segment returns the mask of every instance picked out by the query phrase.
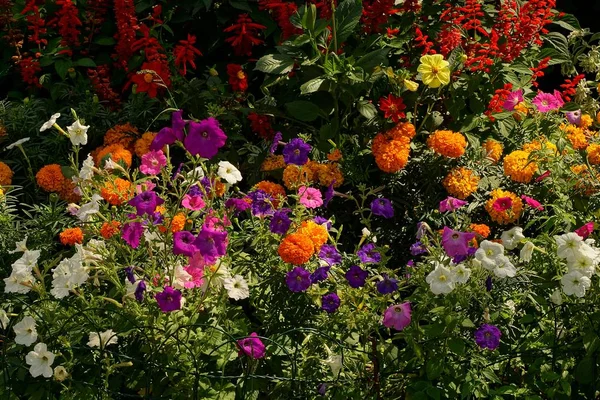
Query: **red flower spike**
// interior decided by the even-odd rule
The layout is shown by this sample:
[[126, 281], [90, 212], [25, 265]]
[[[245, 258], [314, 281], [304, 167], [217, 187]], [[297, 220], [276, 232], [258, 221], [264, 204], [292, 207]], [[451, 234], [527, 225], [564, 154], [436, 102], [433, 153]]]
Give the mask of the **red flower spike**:
[[175, 59], [175, 66], [178, 68], [181, 75], [185, 76], [187, 72], [187, 65], [189, 62], [191, 69], [196, 69], [196, 65], [195, 62], [196, 56], [202, 56], [202, 54], [194, 45], [196, 41], [196, 36], [188, 34], [187, 40], [180, 40], [178, 45], [174, 46], [173, 52]]
[[234, 50], [235, 56], [251, 56], [253, 46], [263, 43], [263, 41], [256, 36], [262, 30], [266, 30], [266, 26], [260, 24], [254, 23], [248, 14], [240, 14], [235, 24], [225, 29], [224, 32], [236, 35], [225, 39], [226, 42], [230, 43]]

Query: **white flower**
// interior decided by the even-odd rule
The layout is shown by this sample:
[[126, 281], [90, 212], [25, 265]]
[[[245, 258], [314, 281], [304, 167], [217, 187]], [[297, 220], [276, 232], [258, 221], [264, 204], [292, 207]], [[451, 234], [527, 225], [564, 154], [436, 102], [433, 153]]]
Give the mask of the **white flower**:
[[31, 272], [36, 265], [37, 265], [37, 261], [41, 253], [41, 250], [26, 250], [23, 254], [19, 259], [12, 264], [13, 271], [26, 271]]
[[36, 323], [34, 319], [30, 316], [26, 316], [18, 323], [13, 326], [13, 329], [16, 335], [15, 339], [15, 343], [24, 345], [28, 346], [34, 343], [37, 339]]
[[329, 366], [334, 377], [337, 377], [342, 368], [342, 355], [340, 355], [330, 354], [328, 358], [326, 360], [322, 360], [323, 363]]
[[453, 270], [455, 282], [463, 284], [467, 282], [471, 274], [471, 270], [467, 268], [466, 267], [465, 265], [461, 263], [454, 267]]
[[87, 270], [83, 265], [81, 253], [77, 251], [71, 258], [62, 260], [59, 264], [53, 271], [53, 275], [52, 288], [49, 292], [57, 298], [63, 298], [69, 295], [69, 291], [85, 283], [89, 277]]
[[218, 263], [214, 265], [207, 268], [208, 271], [210, 271], [208, 277], [204, 279], [206, 284], [208, 284], [210, 280], [210, 284], [220, 288], [224, 285], [224, 281], [229, 278], [231, 278], [231, 274], [229, 266], [223, 259], [220, 259]]
[[574, 295], [577, 297], [583, 297], [587, 289], [591, 286], [591, 279], [577, 271], [572, 271], [564, 275], [561, 279], [561, 283], [565, 294], [569, 295]]
[[109, 328], [109, 330], [103, 332], [99, 334], [96, 332], [92, 332], [89, 334], [87, 346], [91, 347], [97, 347], [102, 349], [109, 345], [118, 343], [118, 338], [113, 330]]
[[4, 309], [0, 309], [0, 329], [7, 329], [9, 322], [10, 321], [6, 312]]
[[584, 253], [579, 253], [572, 257], [567, 258], [567, 265], [570, 273], [572, 271], [577, 271], [586, 276], [590, 279], [594, 274], [595, 270], [595, 266], [593, 260]]
[[95, 168], [95, 164], [93, 158], [89, 153], [87, 157], [84, 161], [81, 169], [79, 174], [79, 178], [84, 181], [91, 180], [93, 177]]
[[234, 184], [242, 180], [242, 176], [239, 170], [234, 166], [230, 163], [226, 161], [219, 161], [219, 167], [217, 172], [218, 176], [225, 180], [230, 184]]
[[140, 282], [141, 282], [134, 274], [135, 280], [134, 284], [130, 282], [129, 279], [125, 278], [125, 284], [126, 292], [125, 297], [130, 298], [135, 298], [135, 293]]
[[105, 160], [104, 169], [107, 170], [119, 169], [120, 167], [118, 163], [115, 163], [109, 156], [109, 158]]
[[88, 140], [87, 131], [89, 128], [89, 126], [82, 125], [81, 122], [78, 120], [71, 125], [67, 127], [67, 131], [68, 131], [71, 142], [74, 146], [79, 145], [86, 145]]
[[95, 214], [99, 212], [99, 206], [100, 208], [99, 202], [103, 198], [99, 195], [95, 193], [92, 197], [91, 201], [80, 206], [76, 214], [79, 219], [83, 222], [87, 222], [90, 216]]
[[515, 267], [506, 256], [498, 257], [498, 263], [496, 267], [493, 272], [496, 276], [500, 278], [513, 277], [516, 275], [516, 269]]
[[551, 293], [550, 299], [553, 303], [557, 305], [561, 305], [563, 302], [561, 291], [559, 289], [555, 289], [552, 294]]
[[23, 294], [27, 293], [31, 290], [31, 286], [35, 279], [30, 271], [18, 270], [13, 270], [10, 276], [4, 279], [5, 285], [5, 293], [18, 293]]
[[492, 271], [494, 270], [499, 262], [499, 258], [504, 256], [504, 249], [503, 245], [486, 240], [481, 242], [479, 249], [475, 252], [475, 259], [481, 262], [482, 266], [486, 269]]
[[440, 264], [435, 263], [437, 264], [435, 269], [426, 277], [426, 281], [430, 286], [431, 291], [436, 295], [441, 294], [447, 294], [453, 291], [455, 286], [455, 278], [453, 272], [449, 269]]
[[[371, 234], [371, 233], [365, 226], [362, 230], [362, 235], [364, 238], [368, 238]], [[374, 234], [371, 238], [372, 242], [376, 243], [377, 242], [377, 238]]]
[[55, 356], [53, 353], [48, 351], [46, 344], [42, 343], [38, 343], [34, 348], [34, 350], [29, 352], [26, 356], [26, 363], [31, 366], [29, 370], [32, 377], [37, 377], [41, 375], [46, 378], [50, 378], [53, 374], [53, 370], [50, 366], [54, 363]]
[[49, 129], [55, 124], [57, 119], [59, 118], [61, 114], [60, 113], [56, 113], [52, 115], [49, 120], [44, 123], [40, 129], [40, 132], [42, 132]]
[[76, 248], [84, 265], [95, 265], [104, 259], [104, 255], [106, 251], [106, 244], [104, 241], [96, 239], [91, 239], [85, 246], [80, 244], [76, 244]]
[[511, 314], [515, 313], [516, 309], [515, 302], [512, 300], [507, 300], [504, 304], [511, 313]]
[[54, 368], [54, 379], [59, 382], [61, 382], [65, 380], [69, 375], [65, 367], [61, 365], [60, 365]]
[[231, 278], [224, 278], [223, 285], [227, 291], [229, 297], [238, 300], [244, 299], [249, 297], [249, 290], [248, 285], [244, 278], [240, 275], [236, 275]]
[[27, 237], [27, 236], [21, 241], [19, 241], [15, 243], [15, 249], [8, 252], [9, 254], [13, 254], [17, 252], [25, 252], [28, 250], [26, 245]]
[[192, 281], [193, 279], [192, 275], [190, 275], [181, 265], [177, 265], [175, 266], [174, 275], [174, 279], [173, 284], [172, 286], [177, 289], [185, 289], [185, 283]]
[[524, 262], [528, 262], [531, 261], [533, 252], [535, 248], [535, 246], [532, 242], [528, 241], [526, 241], [520, 252], [520, 260]]
[[14, 142], [6, 147], [5, 150], [9, 150], [26, 142], [30, 140], [30, 137], [25, 137]]
[[579, 251], [579, 249], [583, 241], [582, 237], [572, 231], [571, 233], [564, 234], [559, 236], [554, 236], [556, 242], [558, 246], [557, 253], [558, 257], [561, 258], [566, 259], [570, 257], [574, 257]]
[[521, 227], [513, 227], [512, 229], [503, 232], [501, 236], [502, 243], [505, 248], [509, 250], [516, 248], [520, 241], [526, 237], [522, 234], [523, 230]]
[[186, 184], [190, 183], [192, 184], [196, 182], [205, 176], [203, 168], [199, 166], [185, 174], [182, 184]]

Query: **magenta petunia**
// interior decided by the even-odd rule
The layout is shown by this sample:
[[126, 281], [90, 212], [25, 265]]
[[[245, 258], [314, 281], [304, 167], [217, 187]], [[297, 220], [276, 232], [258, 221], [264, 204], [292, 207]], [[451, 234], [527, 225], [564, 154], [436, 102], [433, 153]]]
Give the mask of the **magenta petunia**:
[[590, 221], [574, 231], [576, 234], [585, 239], [593, 232], [594, 228], [594, 222]]
[[526, 203], [526, 204], [535, 209], [539, 211], [543, 211], [545, 209], [544, 208], [541, 203], [534, 199], [528, 196], [524, 195], [521, 196], [521, 197]]
[[498, 212], [502, 212], [508, 210], [512, 207], [513, 203], [511, 198], [509, 197], [503, 197], [495, 200], [492, 206], [494, 210]]
[[138, 217], [146, 214], [153, 215], [156, 209], [156, 207], [164, 203], [164, 200], [157, 195], [154, 191], [146, 191], [139, 194], [129, 201], [128, 204], [134, 206], [136, 209]]
[[308, 208], [317, 208], [323, 205], [323, 201], [321, 191], [315, 188], [308, 187], [304, 186], [301, 186], [298, 191], [299, 199], [300, 204], [301, 204]]
[[122, 232], [122, 239], [130, 246], [135, 249], [139, 246], [141, 238], [143, 234], [144, 230], [143, 224], [140, 222], [130, 222], [123, 225]]
[[195, 244], [196, 237], [192, 233], [188, 231], [180, 231], [174, 233], [173, 242], [173, 254], [178, 255], [183, 255], [191, 257], [199, 250]]
[[447, 255], [451, 257], [464, 256], [468, 254], [469, 248], [469, 242], [475, 237], [475, 233], [471, 232], [464, 232], [456, 231], [445, 226], [443, 230], [442, 239], [442, 245]]
[[461, 200], [450, 196], [440, 202], [439, 205], [439, 211], [443, 213], [444, 212], [454, 211], [464, 206], [469, 203], [467, 201]]
[[197, 267], [190, 265], [183, 268], [187, 273], [191, 275], [192, 279], [184, 283], [184, 288], [189, 289], [204, 286], [204, 267]]
[[239, 351], [238, 355], [245, 355], [251, 358], [255, 359], [259, 359], [265, 357], [266, 351], [265, 346], [255, 332], [252, 332], [249, 337], [244, 338], [237, 341]]
[[523, 89], [519, 89], [519, 90], [511, 92], [507, 97], [504, 103], [503, 104], [503, 108], [508, 111], [513, 111], [516, 105], [520, 104], [519, 103], [524, 101], [523, 93]]
[[392, 328], [396, 330], [401, 331], [409, 325], [411, 321], [411, 307], [409, 301], [404, 303], [390, 306], [385, 310], [382, 324], [388, 328]]
[[184, 141], [185, 148], [193, 155], [198, 155], [204, 158], [210, 159], [216, 155], [219, 149], [225, 145], [227, 138], [227, 136], [219, 126], [219, 122], [212, 117], [198, 122], [193, 121], [189, 123], [189, 131]]
[[180, 309], [181, 305], [182, 295], [180, 291], [169, 286], [166, 286], [162, 292], [155, 295], [155, 298], [161, 311], [166, 312], [176, 311]]
[[184, 111], [180, 110], [172, 113], [172, 123], [171, 127], [166, 127], [161, 129], [156, 136], [151, 144], [150, 149], [153, 150], [161, 150], [165, 145], [169, 145], [174, 143], [177, 141], [183, 141], [184, 137], [184, 131], [185, 127], [188, 122], [184, 120], [182, 116], [183, 112]]
[[207, 262], [212, 262], [226, 253], [228, 242], [227, 232], [220, 230], [208, 228], [207, 226], [203, 226], [194, 243]]
[[159, 174], [162, 168], [167, 165], [167, 159], [162, 150], [155, 151], [151, 150], [151, 151], [147, 153], [142, 156], [142, 162], [139, 169], [143, 173], [147, 175], [155, 175]]
[[553, 94], [541, 92], [538, 93], [532, 102], [539, 112], [544, 113], [560, 109], [564, 104], [561, 94], [556, 89]]
[[185, 208], [190, 210], [197, 211], [203, 209], [206, 205], [201, 195], [195, 195], [185, 194], [181, 204]]

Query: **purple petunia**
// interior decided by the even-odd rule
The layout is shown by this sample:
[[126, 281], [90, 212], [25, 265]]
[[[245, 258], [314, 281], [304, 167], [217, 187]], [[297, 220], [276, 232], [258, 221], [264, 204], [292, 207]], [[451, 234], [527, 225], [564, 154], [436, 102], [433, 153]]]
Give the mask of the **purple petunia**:
[[144, 294], [146, 290], [146, 285], [145, 281], [141, 280], [138, 284], [135, 290], [134, 295], [136, 299], [138, 302], [142, 302], [144, 298]]
[[381, 254], [375, 250], [375, 244], [370, 243], [363, 246], [357, 253], [357, 255], [362, 263], [377, 263], [381, 261]]
[[476, 330], [474, 335], [477, 345], [482, 348], [486, 348], [490, 350], [495, 350], [499, 346], [500, 342], [501, 332], [495, 325], [484, 324]]
[[140, 222], [130, 222], [124, 224], [121, 231], [122, 235], [122, 239], [127, 243], [134, 249], [138, 247], [140, 243], [141, 238], [143, 234], [144, 228], [143, 224]]
[[283, 208], [278, 210], [274, 213], [269, 226], [271, 232], [277, 234], [283, 235], [286, 234], [291, 224], [291, 220], [288, 215], [292, 211], [287, 208]]
[[134, 268], [133, 266], [128, 266], [130, 267], [125, 268], [126, 277], [128, 281], [132, 284], [134, 284], [136, 280], [133, 272]]
[[271, 145], [269, 151], [270, 149], [270, 153], [273, 154], [275, 153], [283, 137], [281, 132], [277, 132], [274, 137]]
[[468, 204], [468, 202], [449, 196], [446, 199], [442, 200], [439, 204], [439, 211], [443, 213], [445, 212], [454, 211]]
[[224, 146], [228, 137], [219, 126], [219, 122], [215, 119], [211, 117], [210, 118], [197, 122], [191, 121], [189, 124], [189, 131], [184, 141], [185, 148], [194, 156], [197, 155], [209, 159], [215, 156], [220, 148]]
[[180, 309], [181, 305], [182, 295], [180, 291], [169, 286], [166, 286], [162, 292], [155, 295], [155, 298], [161, 311], [166, 312], [176, 311]]
[[263, 190], [256, 190], [249, 193], [248, 196], [252, 201], [251, 208], [252, 215], [260, 217], [271, 215], [274, 213], [272, 202], [272, 197]]
[[492, 276], [488, 276], [486, 279], [485, 286], [486, 284], [486, 291], [490, 292], [493, 288]]
[[321, 225], [326, 224], [327, 231], [328, 230], [330, 230], [332, 225], [331, 221], [321, 216], [317, 216], [313, 218], [313, 220], [316, 224]]
[[420, 241], [416, 241], [418, 242], [413, 243], [410, 248], [410, 251], [413, 256], [416, 256], [422, 254], [429, 252], [428, 251], [424, 244]]
[[174, 233], [173, 242], [174, 242], [173, 249], [173, 254], [178, 255], [183, 255], [188, 257], [192, 257], [199, 249], [195, 245], [196, 238], [191, 232], [187, 231], [180, 231]]
[[443, 230], [442, 239], [442, 245], [447, 255], [451, 257], [466, 255], [468, 254], [469, 248], [468, 243], [474, 238], [476, 234], [472, 232], [462, 232], [453, 230], [445, 226]]
[[311, 283], [318, 283], [318, 282], [326, 280], [328, 277], [328, 273], [331, 267], [327, 266], [323, 266], [316, 269], [310, 276]]
[[328, 186], [324, 192], [323, 197], [323, 207], [327, 207], [329, 203], [333, 198], [335, 193], [334, 189], [334, 185], [336, 182], [336, 180], [333, 180]]
[[329, 313], [333, 313], [334, 312], [339, 308], [340, 304], [340, 300], [339, 296], [335, 293], [331, 293], [324, 295], [321, 300], [322, 304], [322, 309], [327, 312]]
[[566, 112], [566, 117], [569, 122], [569, 123], [580, 126], [581, 122], [582, 114], [581, 110], [575, 110], [577, 111]]
[[139, 217], [145, 214], [152, 215], [154, 214], [156, 207], [164, 203], [164, 200], [157, 195], [154, 191], [144, 191], [136, 196], [128, 202], [128, 204], [134, 206]]
[[398, 288], [398, 282], [396, 279], [390, 278], [387, 274], [383, 273], [384, 274], [381, 274], [383, 279], [378, 282], [377, 281], [376, 287], [379, 293], [384, 294], [389, 294], [395, 292]]
[[345, 277], [349, 283], [350, 287], [355, 288], [364, 287], [368, 273], [367, 271], [363, 269], [356, 265], [352, 265], [348, 270], [345, 275]]
[[257, 332], [252, 332], [249, 337], [238, 340], [237, 343], [239, 350], [238, 356], [245, 355], [254, 359], [259, 359], [264, 357], [266, 352], [265, 346], [260, 339], [256, 333]]
[[307, 290], [311, 285], [310, 275], [311, 275], [309, 271], [301, 267], [295, 267], [286, 274], [286, 284], [291, 292], [302, 292]]
[[204, 258], [211, 261], [225, 254], [228, 243], [228, 236], [226, 231], [224, 231], [203, 226], [194, 243]]
[[396, 330], [401, 331], [409, 325], [411, 321], [411, 307], [409, 302], [405, 302], [405, 303], [393, 305], [387, 308], [385, 312], [384, 311], [383, 325], [389, 328], [392, 328]]
[[244, 199], [234, 198], [230, 198], [225, 202], [225, 206], [228, 208], [233, 209], [235, 214], [238, 214], [250, 208], [251, 206], [250, 202], [249, 202]]
[[335, 247], [336, 246], [326, 244], [322, 246], [318, 256], [322, 260], [326, 262], [330, 265], [335, 265], [341, 263], [342, 259], [340, 254]]
[[150, 146], [150, 150], [155, 151], [161, 150], [165, 145], [169, 145], [174, 143], [177, 141], [184, 141], [184, 129], [188, 122], [184, 120], [182, 116], [183, 112], [184, 111], [180, 110], [172, 113], [172, 122], [171, 127], [166, 127], [161, 129], [156, 136], [152, 142]]
[[386, 218], [392, 218], [394, 215], [394, 210], [390, 200], [383, 198], [379, 198], [372, 201], [370, 206], [372, 214]]
[[305, 143], [302, 139], [298, 138], [294, 138], [286, 144], [283, 150], [283, 155], [285, 163], [288, 164], [303, 165], [308, 162], [308, 156], [312, 148], [309, 144]]

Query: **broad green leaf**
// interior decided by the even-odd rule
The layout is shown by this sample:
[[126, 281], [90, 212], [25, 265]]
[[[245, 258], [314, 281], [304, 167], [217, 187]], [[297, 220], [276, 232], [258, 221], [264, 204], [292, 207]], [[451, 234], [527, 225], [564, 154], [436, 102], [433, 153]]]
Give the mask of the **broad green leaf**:
[[360, 114], [363, 116], [368, 120], [370, 120], [374, 118], [377, 114], [377, 108], [370, 102], [366, 100], [359, 100], [357, 103], [357, 108]]
[[287, 103], [285, 106], [289, 114], [293, 117], [299, 120], [307, 122], [313, 121], [318, 118], [321, 114], [321, 110], [318, 106], [311, 102], [302, 100]]
[[82, 58], [80, 59], [79, 59], [74, 62], [74, 66], [89, 67], [96, 67], [96, 64], [92, 59], [88, 58]]
[[336, 26], [337, 27], [336, 32], [338, 46], [346, 40], [354, 31], [360, 20], [362, 13], [362, 2], [359, 0], [343, 0], [338, 6], [335, 12]]
[[315, 92], [319, 89], [322, 84], [326, 79], [321, 77], [317, 77], [306, 82], [300, 86], [301, 94], [307, 94]]
[[387, 65], [387, 55], [390, 49], [388, 48], [383, 48], [368, 53], [358, 59], [355, 65], [362, 68], [366, 71], [370, 71], [377, 66], [383, 65]]
[[61, 79], [65, 79], [69, 69], [73, 66], [71, 60], [61, 59], [60, 59], [55, 62], [55, 68], [58, 74], [61, 78]]
[[287, 73], [291, 71], [294, 65], [294, 60], [290, 57], [286, 55], [278, 54], [270, 54], [264, 56], [259, 59], [256, 65], [255, 70], [261, 71], [266, 73], [277, 74], [283, 74]]

